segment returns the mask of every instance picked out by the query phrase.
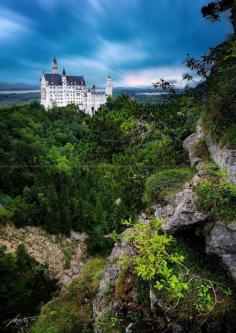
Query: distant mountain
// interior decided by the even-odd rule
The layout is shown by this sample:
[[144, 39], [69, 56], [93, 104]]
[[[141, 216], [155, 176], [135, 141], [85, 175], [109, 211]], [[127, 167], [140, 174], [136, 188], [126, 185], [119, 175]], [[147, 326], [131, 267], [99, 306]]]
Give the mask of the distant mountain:
[[0, 80], [0, 91], [10, 91], [27, 90], [38, 90], [39, 88], [39, 86], [37, 85], [31, 85], [23, 83], [13, 83], [1, 82]]
[[159, 90], [152, 88], [154, 87], [114, 87], [113, 90], [113, 95], [116, 96], [124, 94], [125, 95], [134, 96], [138, 94], [139, 93], [147, 93], [156, 92]]
[[[124, 95], [122, 94], [132, 96], [134, 97], [138, 95], [164, 95], [169, 93], [167, 92], [166, 92], [159, 88], [155, 88], [151, 86], [147, 87], [114, 87], [113, 90], [113, 96]], [[176, 89], [176, 93], [179, 94], [180, 94], [184, 91], [181, 89]]]

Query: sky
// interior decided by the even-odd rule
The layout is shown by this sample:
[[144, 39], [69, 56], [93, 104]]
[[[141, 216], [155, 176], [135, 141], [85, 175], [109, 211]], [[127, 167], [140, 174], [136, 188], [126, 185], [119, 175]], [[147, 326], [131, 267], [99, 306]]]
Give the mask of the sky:
[[210, 1], [204, 0], [0, 0], [0, 81], [38, 84], [42, 71], [50, 72], [52, 56], [56, 56], [60, 71], [65, 67], [67, 73], [73, 75], [83, 75], [88, 85], [93, 84], [104, 86], [107, 75], [111, 75], [115, 86], [147, 86], [163, 77], [174, 82], [179, 86], [183, 85], [181, 77], [186, 71], [183, 61], [188, 53], [196, 57], [200, 56], [219, 43], [231, 32], [230, 23], [226, 20], [214, 23], [202, 18], [200, 11], [201, 7]]

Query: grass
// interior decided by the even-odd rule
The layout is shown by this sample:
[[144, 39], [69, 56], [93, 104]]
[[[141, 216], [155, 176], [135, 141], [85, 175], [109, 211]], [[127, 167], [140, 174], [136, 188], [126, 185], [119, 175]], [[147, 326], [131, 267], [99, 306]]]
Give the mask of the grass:
[[211, 212], [212, 218], [215, 220], [219, 220], [223, 221], [227, 223], [232, 221], [236, 219], [236, 185], [228, 183], [226, 178], [223, 172], [219, 170], [217, 166], [213, 164], [208, 164], [205, 169], [206, 176], [202, 179], [195, 189], [198, 199], [198, 209], [202, 211], [206, 211]]
[[147, 204], [151, 204], [159, 202], [167, 201], [174, 196], [177, 192], [181, 190], [184, 183], [191, 180], [195, 173], [195, 170], [189, 167], [184, 168], [166, 169], [158, 172], [150, 176], [147, 180], [145, 185], [145, 189], [143, 199]]
[[29, 332], [32, 333], [69, 333], [73, 332], [88, 333], [93, 332], [93, 309], [92, 304], [98, 290], [104, 267], [104, 258], [90, 258], [85, 264], [82, 272], [80, 276], [72, 281], [70, 285], [64, 288], [57, 297], [42, 307], [40, 316], [33, 326], [31, 328]]

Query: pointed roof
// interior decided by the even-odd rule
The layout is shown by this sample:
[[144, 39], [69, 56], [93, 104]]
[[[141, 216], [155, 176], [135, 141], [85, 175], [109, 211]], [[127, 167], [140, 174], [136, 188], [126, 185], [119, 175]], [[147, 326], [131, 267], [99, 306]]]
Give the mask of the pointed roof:
[[[44, 75], [45, 79], [50, 86], [61, 86], [62, 84], [62, 75], [60, 74], [51, 74], [45, 73]], [[82, 86], [86, 86], [86, 84], [83, 76], [66, 76], [66, 81], [68, 85], [72, 86], [77, 85]]]
[[52, 62], [56, 65], [57, 65], [57, 61], [55, 56], [54, 55], [53, 60]]
[[65, 76], [66, 76], [66, 72], [64, 67], [63, 70], [62, 75]]

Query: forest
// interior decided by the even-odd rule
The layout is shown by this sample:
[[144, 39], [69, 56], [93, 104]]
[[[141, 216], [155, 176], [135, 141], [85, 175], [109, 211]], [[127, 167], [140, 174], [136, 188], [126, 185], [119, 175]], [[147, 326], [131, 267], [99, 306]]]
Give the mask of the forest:
[[[176, 95], [169, 83], [162, 80], [155, 84], [167, 90], [171, 88], [172, 98], [155, 104], [151, 104], [138, 102], [124, 95], [108, 99], [107, 104], [91, 117], [77, 110], [75, 105], [45, 111], [38, 102], [25, 105], [7, 107], [0, 110], [0, 159], [1, 163], [0, 184], [0, 219], [1, 227], [11, 222], [17, 227], [33, 226], [42, 228], [51, 234], [60, 234], [69, 235], [71, 231], [84, 232], [89, 236], [87, 243], [88, 255], [97, 257], [88, 262], [89, 271], [84, 271], [79, 283], [91, 283], [93, 290], [79, 290], [90, 302], [98, 287], [97, 277], [91, 273], [97, 264], [100, 278], [102, 261], [98, 256], [104, 257], [109, 254], [118, 236], [126, 227], [123, 221], [135, 222], [139, 213], [150, 209], [153, 202], [166, 203], [170, 197], [179, 191], [184, 183], [190, 180], [197, 173], [196, 169], [190, 167], [187, 154], [183, 147], [183, 142], [200, 124], [205, 132], [226, 148], [236, 149], [236, 39], [234, 34], [197, 60], [189, 56], [186, 60], [186, 66], [203, 78], [202, 82], [195, 88], [187, 87], [183, 95]], [[34, 261], [23, 247], [19, 247], [16, 254], [7, 253], [5, 247], [0, 248], [0, 310], [1, 330], [7, 332], [15, 332], [7, 329], [5, 323], [16, 316], [37, 316], [41, 306], [51, 299], [57, 290], [57, 283], [44, 266]], [[219, 183], [216, 173], [212, 170], [207, 182], [198, 186], [199, 207], [203, 210], [211, 210], [215, 217], [232, 221], [236, 216], [235, 208], [236, 198], [236, 186]], [[57, 328], [45, 331], [45, 322], [39, 322], [31, 331], [37, 333], [46, 332], [50, 333], [73, 332], [73, 322], [78, 320], [76, 312], [77, 304], [61, 313], [62, 320]], [[219, 15], [226, 8], [204, 7], [203, 16]], [[91, 317], [80, 328], [77, 332], [92, 332]], [[152, 231], [148, 230], [148, 239], [139, 238], [141, 251], [143, 242], [151, 240]], [[199, 147], [199, 154], [205, 154], [203, 141]], [[199, 306], [203, 306], [208, 296], [206, 291]], [[71, 296], [69, 289], [65, 294], [65, 304]], [[163, 236], [163, 242], [170, 243], [170, 239]], [[192, 75], [184, 75], [188, 81], [192, 80]], [[56, 302], [51, 306], [61, 311]], [[50, 305], [43, 310], [51, 312]], [[235, 18], [232, 13], [232, 23], [235, 24]], [[70, 286], [76, 290], [79, 284]], [[232, 294], [227, 288], [227, 296]], [[108, 332], [118, 332], [112, 329]], [[188, 287], [182, 284], [183, 289]]]

